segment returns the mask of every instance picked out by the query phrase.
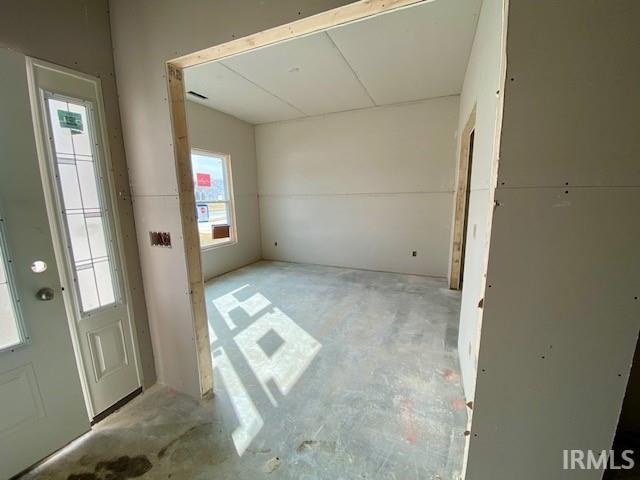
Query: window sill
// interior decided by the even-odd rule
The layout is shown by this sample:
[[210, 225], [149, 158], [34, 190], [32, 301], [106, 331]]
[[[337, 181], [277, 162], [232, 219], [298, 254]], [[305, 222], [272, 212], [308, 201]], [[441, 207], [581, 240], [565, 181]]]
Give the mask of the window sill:
[[229, 241], [216, 244], [203, 247], [201, 247], [201, 252], [205, 252], [209, 251], [228, 246], [237, 244], [237, 240], [233, 239], [230, 239]]

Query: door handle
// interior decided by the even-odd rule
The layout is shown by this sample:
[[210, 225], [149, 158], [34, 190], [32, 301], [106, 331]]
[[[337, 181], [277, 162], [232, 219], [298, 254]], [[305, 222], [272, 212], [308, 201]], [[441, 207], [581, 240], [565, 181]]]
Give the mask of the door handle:
[[53, 289], [48, 287], [44, 287], [44, 288], [39, 289], [36, 294], [36, 298], [41, 301], [49, 301], [53, 299], [54, 297], [54, 291]]

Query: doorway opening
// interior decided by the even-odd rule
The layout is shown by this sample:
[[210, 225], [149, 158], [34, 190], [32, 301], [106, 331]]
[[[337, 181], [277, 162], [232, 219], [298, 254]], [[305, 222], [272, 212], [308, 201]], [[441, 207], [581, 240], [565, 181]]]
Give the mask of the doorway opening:
[[463, 288], [465, 254], [467, 241], [469, 213], [470, 207], [470, 202], [473, 158], [475, 129], [471, 131], [469, 138], [467, 173], [467, 177], [465, 195], [465, 205], [464, 224], [462, 237], [463, 243], [461, 248], [460, 273], [459, 289]]
[[459, 155], [453, 229], [452, 260], [450, 271], [450, 280], [449, 285], [452, 290], [461, 290], [464, 272], [465, 250], [467, 246], [467, 235], [471, 190], [473, 150], [475, 135], [476, 106], [470, 114], [460, 138]]

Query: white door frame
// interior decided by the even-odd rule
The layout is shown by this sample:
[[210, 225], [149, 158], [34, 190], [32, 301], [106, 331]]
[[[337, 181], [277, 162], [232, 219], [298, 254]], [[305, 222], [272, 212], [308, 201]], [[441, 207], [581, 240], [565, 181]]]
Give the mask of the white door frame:
[[33, 118], [37, 151], [42, 183], [47, 209], [47, 214], [52, 234], [53, 244], [61, 282], [64, 287], [63, 296], [77, 365], [88, 415], [91, 420], [96, 415], [92, 403], [86, 375], [87, 369], [81, 352], [78, 325], [77, 312], [70, 274], [66, 259], [63, 237], [65, 233], [56, 210], [56, 200], [55, 179], [51, 177], [49, 150], [44, 134], [47, 130], [42, 117], [42, 99], [37, 85], [35, 72], [36, 68], [43, 68], [75, 77], [90, 83], [96, 100], [95, 105], [96, 123], [95, 127], [99, 134], [103, 157], [103, 174], [107, 181], [105, 187], [108, 205], [112, 212], [114, 233], [117, 247], [117, 258], [120, 264], [122, 297], [126, 304], [133, 349], [133, 357], [139, 386], [143, 385], [139, 348], [131, 297], [127, 266], [124, 256], [124, 249], [119, 212], [117, 206], [115, 184], [109, 144], [101, 82], [99, 78], [79, 72], [35, 58], [27, 57], [27, 69], [32, 117]]

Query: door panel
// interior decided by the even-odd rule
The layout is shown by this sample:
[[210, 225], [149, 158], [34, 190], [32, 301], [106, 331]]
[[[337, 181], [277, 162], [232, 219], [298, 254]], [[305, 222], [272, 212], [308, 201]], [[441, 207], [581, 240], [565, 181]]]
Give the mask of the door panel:
[[23, 424], [36, 421], [44, 417], [44, 410], [40, 396], [41, 393], [38, 386], [35, 375], [34, 367], [32, 363], [27, 364], [0, 375], [0, 396], [2, 408], [0, 410], [0, 431], [7, 432]]
[[[0, 478], [8, 478], [43, 458], [88, 430], [89, 424], [73, 349], [55, 256], [41, 180], [30, 107], [25, 56], [0, 48], [0, 219], [4, 259], [9, 268], [3, 275], [5, 279], [23, 329], [19, 344], [0, 351]], [[43, 286], [53, 289], [53, 298], [47, 301], [37, 300], [35, 295]], [[45, 261], [48, 267], [43, 273], [32, 273], [30, 266], [36, 260]], [[1, 304], [7, 305], [6, 295]]]
[[108, 150], [103, 140], [105, 126], [101, 122], [101, 101], [99, 80], [39, 61], [32, 61], [33, 79], [32, 95], [37, 96], [39, 127], [45, 160], [42, 164], [48, 186], [50, 210], [56, 226], [60, 265], [65, 283], [71, 287], [65, 290], [68, 308], [73, 313], [75, 329], [88, 399], [88, 408], [94, 417], [140, 387], [141, 383], [135, 337], [129, 305], [124, 264], [121, 258], [115, 210], [110, 185]]
[[88, 332], [89, 340], [89, 344], [93, 361], [95, 377], [98, 382], [104, 377], [114, 373], [123, 368], [129, 364], [126, 351], [125, 339], [122, 327], [122, 322], [119, 320], [114, 323], [110, 323], [92, 332]]

